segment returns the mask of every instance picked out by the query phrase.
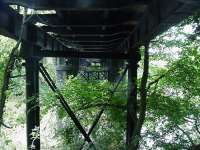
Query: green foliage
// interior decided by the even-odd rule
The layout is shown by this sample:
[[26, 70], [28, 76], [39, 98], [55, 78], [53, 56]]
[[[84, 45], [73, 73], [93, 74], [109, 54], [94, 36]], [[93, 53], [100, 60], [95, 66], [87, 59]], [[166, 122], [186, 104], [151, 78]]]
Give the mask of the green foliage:
[[1, 36], [0, 37], [0, 46], [1, 44], [0, 49], [0, 83], [2, 82], [3, 72], [6, 62], [5, 64], [6, 60], [7, 61], [9, 53], [10, 52], [12, 48], [15, 43], [16, 42], [8, 38]]
[[[104, 145], [103, 149], [107, 149], [107, 146], [114, 150], [114, 147], [119, 147], [123, 145], [123, 142], [119, 142], [123, 140], [125, 116], [125, 114], [123, 110], [114, 107], [115, 105], [122, 106], [126, 104], [126, 94], [123, 93], [125, 85], [121, 84], [119, 89], [123, 91], [117, 91], [115, 95], [111, 97], [111, 93], [110, 91], [113, 87], [113, 85], [106, 81], [87, 81], [79, 77], [71, 78], [67, 79], [62, 89], [62, 93], [71, 107], [76, 113], [76, 115], [80, 120], [82, 125], [89, 128], [92, 124], [96, 116], [102, 107], [107, 108], [105, 111], [100, 121], [95, 129], [94, 133], [92, 133], [92, 137], [94, 138], [98, 145]], [[60, 119], [68, 119], [67, 127], [64, 129], [62, 129], [58, 132], [64, 137], [66, 145], [71, 146], [71, 150], [78, 145], [73, 143], [76, 143], [79, 132], [75, 127], [68, 117], [65, 111], [60, 106], [56, 101], [55, 96], [45, 96], [48, 97], [48, 101], [43, 99], [45, 106], [43, 107], [52, 107], [56, 105], [59, 113]], [[109, 141], [107, 140], [112, 138], [114, 143], [107, 142]], [[79, 145], [84, 141], [81, 138], [77, 140], [80, 141]], [[111, 107], [106, 107], [107, 104]]]
[[[144, 127], [147, 127], [147, 129], [144, 133], [144, 140], [146, 136], [150, 136], [153, 143], [152, 148], [158, 149], [159, 147], [167, 150], [170, 149], [185, 149], [200, 142], [199, 140], [200, 134], [196, 125], [199, 124], [200, 110], [200, 77], [200, 51], [199, 46], [200, 46], [198, 41], [188, 41], [187, 39], [178, 47], [182, 49], [180, 50], [177, 59], [170, 59], [172, 60], [165, 59], [165, 54], [163, 57], [167, 64], [164, 70], [161, 74], [157, 72], [160, 69], [155, 67], [151, 69], [151, 73], [150, 82], [156, 79], [153, 76], [157, 74], [164, 75], [161, 79], [152, 86], [149, 91], [148, 106], [148, 113]], [[160, 60], [160, 57], [157, 57], [152, 60]], [[178, 44], [174, 44], [171, 48], [173, 49]], [[167, 45], [162, 45], [163, 48]], [[172, 34], [178, 34], [176, 32]]]
[[[25, 123], [25, 119], [24, 108], [25, 108], [24, 103], [25, 95], [23, 91], [24, 91], [24, 80], [19, 80], [19, 78], [16, 78], [11, 80], [11, 85], [10, 83], [9, 89], [6, 93], [8, 98], [6, 102], [6, 105], [4, 109], [4, 123], [8, 126], [13, 128], [11, 129], [5, 129], [5, 127], [1, 127], [0, 134], [0, 149], [16, 149], [16, 144], [15, 146], [11, 138], [12, 132], [19, 126]], [[1, 36], [0, 37], [0, 85], [2, 85], [3, 75], [6, 64], [7, 60], [8, 62], [8, 57], [13, 47], [16, 43], [14, 40]], [[18, 75], [18, 71], [20, 71], [15, 68], [14, 72], [13, 72], [12, 76]], [[2, 106], [0, 106], [0, 109], [2, 109]]]

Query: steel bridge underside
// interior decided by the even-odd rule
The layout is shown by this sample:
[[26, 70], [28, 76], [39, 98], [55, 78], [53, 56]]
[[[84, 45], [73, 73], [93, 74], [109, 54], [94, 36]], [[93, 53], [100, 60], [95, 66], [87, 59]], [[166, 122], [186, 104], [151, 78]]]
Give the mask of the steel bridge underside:
[[[40, 68], [39, 63], [40, 58], [51, 57], [75, 59], [80, 59], [84, 58], [91, 59], [108, 60], [115, 63], [129, 62], [128, 74], [129, 80], [129, 87], [127, 92], [129, 93], [127, 111], [127, 145], [130, 143], [134, 126], [134, 121], [132, 118], [137, 100], [137, 86], [136, 82], [137, 74], [137, 64], [140, 59], [139, 47], [149, 43], [151, 39], [165, 31], [172, 26], [178, 24], [185, 18], [191, 15], [200, 8], [200, 2], [197, 0], [61, 0], [57, 1], [41, 0], [30, 1], [24, 0], [0, 0], [0, 34], [18, 40], [20, 37], [20, 33], [22, 25], [24, 26], [24, 30], [22, 38], [21, 56], [26, 60], [26, 80], [27, 84], [26, 89], [28, 99], [35, 96], [35, 101], [27, 102], [27, 110], [39, 104], [38, 100], [39, 94], [39, 81], [38, 77]], [[35, 126], [39, 126], [39, 105], [27, 113], [27, 145], [29, 150], [32, 140], [30, 134]], [[27, 22], [23, 24], [23, 15], [19, 13], [16, 9], [11, 8], [10, 5], [22, 6], [36, 10], [34, 14], [28, 14], [27, 18], [29, 18]], [[39, 139], [36, 144], [36, 149], [40, 149]], [[121, 65], [113, 65], [113, 69], [117, 68]], [[90, 136], [85, 133], [86, 139]], [[48, 13], [40, 12], [48, 10]]]

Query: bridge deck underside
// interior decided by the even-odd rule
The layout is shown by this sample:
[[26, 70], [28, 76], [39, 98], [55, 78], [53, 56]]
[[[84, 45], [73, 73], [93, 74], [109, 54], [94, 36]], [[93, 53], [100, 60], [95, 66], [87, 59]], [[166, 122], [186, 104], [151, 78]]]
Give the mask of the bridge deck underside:
[[[111, 0], [110, 1], [104, 0], [95, 0], [79, 1], [81, 0], [55, 1], [50, 2], [47, 0], [34, 1], [16, 0], [0, 0], [4, 3], [1, 4], [1, 19], [0, 28], [1, 34], [16, 38], [18, 38], [22, 20], [22, 15], [11, 9], [6, 7], [7, 4], [20, 5], [38, 10], [33, 14], [31, 15], [27, 24], [25, 35], [23, 36], [24, 40], [37, 46], [43, 51], [43, 53], [38, 53], [38, 55], [61, 57], [63, 51], [63, 57], [69, 56], [78, 57], [103, 57], [112, 57], [113, 54], [117, 59], [122, 54], [122, 59], [127, 58], [133, 47], [139, 46], [150, 40], [160, 33], [166, 30], [171, 26], [178, 23], [198, 9], [199, 3], [200, 2], [187, 0], [185, 4], [180, 0], [121, 0], [117, 1]], [[41, 13], [41, 10], [52, 10], [47, 13]], [[56, 51], [60, 51], [57, 55]], [[70, 53], [64, 53], [68, 51]]]

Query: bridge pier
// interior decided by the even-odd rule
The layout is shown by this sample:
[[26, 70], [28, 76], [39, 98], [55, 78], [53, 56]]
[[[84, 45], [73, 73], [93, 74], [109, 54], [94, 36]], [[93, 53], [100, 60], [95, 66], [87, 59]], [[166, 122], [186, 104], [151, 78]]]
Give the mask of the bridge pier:
[[31, 51], [37, 47], [31, 46], [29, 46], [23, 43], [21, 49], [21, 54], [24, 58], [25, 60], [26, 80], [26, 122], [27, 142], [27, 149], [30, 150], [37, 149], [35, 150], [40, 150], [40, 136], [39, 138], [40, 132], [40, 115], [39, 96], [39, 59], [31, 56]]
[[[34, 149], [39, 150], [40, 148], [40, 140], [38, 136], [39, 136], [40, 117], [39, 97], [39, 65], [38, 60], [36, 60], [32, 58], [27, 58], [29, 59], [26, 59], [26, 100], [27, 98], [26, 105], [26, 114], [27, 132], [27, 148], [30, 149]], [[36, 134], [38, 135], [33, 135]]]

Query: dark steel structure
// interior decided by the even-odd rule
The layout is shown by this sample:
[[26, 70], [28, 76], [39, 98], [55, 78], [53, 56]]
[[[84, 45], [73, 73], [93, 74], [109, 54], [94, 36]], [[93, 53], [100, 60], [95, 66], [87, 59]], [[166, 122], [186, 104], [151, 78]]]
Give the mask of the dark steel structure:
[[[39, 71], [43, 74], [51, 88], [56, 92], [59, 92], [46, 72], [39, 64], [39, 60], [44, 57], [53, 57], [66, 58], [74, 60], [78, 60], [81, 58], [109, 60], [106, 66], [110, 66], [113, 71], [117, 70], [120, 67], [125, 68], [123, 64], [125, 61], [128, 62], [129, 94], [127, 106], [127, 140], [126, 144], [129, 145], [137, 118], [136, 110], [137, 100], [137, 86], [136, 82], [137, 76], [137, 64], [140, 59], [139, 47], [147, 43], [156, 36], [179, 22], [199, 9], [200, 5], [199, 0], [51, 0], [0, 0], [0, 34], [18, 40], [20, 36], [21, 25], [25, 26], [22, 38], [21, 54], [26, 62], [26, 80], [27, 84], [26, 88], [27, 96], [27, 146], [29, 150], [33, 140], [30, 135], [35, 126], [39, 127], [39, 118], [40, 114], [39, 103], [39, 81], [38, 77]], [[84, 136], [87, 142], [92, 142], [88, 134], [80, 124], [76, 117], [68, 106], [62, 95], [58, 94], [58, 98], [66, 109], [68, 113], [74, 121], [76, 125]], [[34, 14], [27, 15], [28, 20], [22, 25], [23, 15], [18, 12], [9, 5], [16, 5], [37, 10]], [[40, 150], [40, 142], [38, 138], [35, 143], [36, 149]], [[40, 13], [38, 10], [52, 10], [48, 14]], [[78, 61], [73, 61], [76, 67], [75, 73], [80, 67]], [[110, 78], [116, 78], [117, 74], [113, 74]], [[94, 122], [93, 129], [97, 122]]]

